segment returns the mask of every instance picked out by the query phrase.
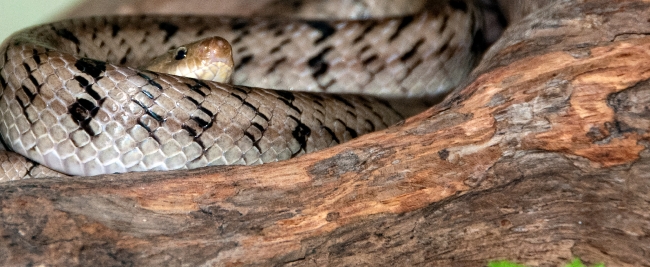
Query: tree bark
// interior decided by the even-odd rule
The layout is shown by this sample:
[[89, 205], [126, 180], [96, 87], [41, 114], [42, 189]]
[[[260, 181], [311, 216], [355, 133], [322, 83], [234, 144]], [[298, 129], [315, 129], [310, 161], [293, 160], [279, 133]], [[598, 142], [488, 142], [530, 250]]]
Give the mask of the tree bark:
[[188, 171], [117, 175], [68, 179], [27, 180], [0, 185], [0, 260], [3, 265], [134, 265], [138, 266], [355, 265], [384, 265], [481, 266], [494, 259], [507, 259], [532, 266], [558, 266], [577, 256], [587, 263], [605, 262], [608, 266], [650, 266], [650, 45], [650, 2], [597, 0], [592, 1], [558, 1], [519, 21], [489, 50], [466, 84], [442, 103], [387, 130], [369, 134], [337, 147], [283, 162], [250, 167], [214, 167]]

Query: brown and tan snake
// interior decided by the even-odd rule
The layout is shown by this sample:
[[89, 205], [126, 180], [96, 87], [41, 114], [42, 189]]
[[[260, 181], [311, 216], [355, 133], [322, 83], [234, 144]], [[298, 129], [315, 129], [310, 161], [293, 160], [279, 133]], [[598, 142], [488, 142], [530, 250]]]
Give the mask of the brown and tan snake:
[[[39, 164], [69, 175], [91, 175], [137, 171], [183, 169], [213, 165], [258, 164], [286, 159], [342, 143], [365, 133], [385, 128], [403, 119], [386, 102], [362, 95], [375, 94], [386, 98], [435, 97], [450, 91], [469, 72], [476, 57], [473, 44], [478, 27], [477, 10], [466, 1], [449, 1], [413, 15], [365, 20], [293, 20], [269, 17], [249, 18], [227, 18], [184, 16], [118, 16], [68, 20], [29, 28], [13, 35], [0, 46], [0, 133], [2, 144], [6, 149], [17, 153], [0, 153], [0, 160], [6, 180], [56, 175]], [[136, 69], [146, 61], [175, 47], [216, 34], [231, 42], [236, 65], [231, 85]]]

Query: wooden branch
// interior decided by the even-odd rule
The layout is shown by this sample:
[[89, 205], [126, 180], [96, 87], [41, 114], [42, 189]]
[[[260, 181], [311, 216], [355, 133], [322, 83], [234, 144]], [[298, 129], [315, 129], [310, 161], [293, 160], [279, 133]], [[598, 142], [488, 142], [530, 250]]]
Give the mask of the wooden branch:
[[481, 266], [493, 259], [511, 259], [528, 265], [557, 266], [577, 256], [587, 263], [605, 262], [609, 266], [650, 266], [650, 108], [650, 23], [650, 4], [639, 1], [593, 1], [559, 2], [518, 22], [487, 54], [465, 87], [441, 104], [394, 127], [321, 152], [278, 163], [251, 167], [218, 167], [187, 171], [118, 175], [85, 178], [30, 180], [0, 185], [0, 261], [5, 265], [133, 265], [142, 266], [174, 265], [386, 265]]

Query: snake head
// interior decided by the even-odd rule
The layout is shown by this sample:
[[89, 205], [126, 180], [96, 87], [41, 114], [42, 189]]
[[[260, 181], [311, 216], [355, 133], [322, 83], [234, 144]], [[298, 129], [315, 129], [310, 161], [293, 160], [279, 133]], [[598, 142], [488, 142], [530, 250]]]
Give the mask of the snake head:
[[217, 36], [202, 39], [198, 41], [175, 48], [170, 50], [164, 54], [153, 59], [142, 67], [147, 70], [187, 77], [226, 83], [229, 82], [234, 68], [234, 63], [232, 55], [232, 48], [228, 41]]

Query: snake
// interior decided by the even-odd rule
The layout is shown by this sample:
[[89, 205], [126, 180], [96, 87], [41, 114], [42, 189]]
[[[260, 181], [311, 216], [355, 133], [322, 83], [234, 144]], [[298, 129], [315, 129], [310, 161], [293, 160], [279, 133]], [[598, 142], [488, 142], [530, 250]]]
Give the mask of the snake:
[[[469, 1], [450, 0], [428, 5], [425, 9], [412, 14], [364, 19], [296, 19], [273, 16], [245, 17], [156, 15], [136, 16], [106, 16], [70, 19], [31, 27], [13, 34], [0, 45], [0, 140], [5, 150], [0, 153], [0, 165], [4, 171], [3, 181], [42, 177], [74, 175], [85, 176], [141, 171], [158, 171], [195, 168], [218, 165], [254, 165], [285, 160], [343, 143], [366, 133], [384, 129], [400, 121], [405, 117], [393, 103], [440, 97], [458, 85], [468, 74], [480, 53], [475, 47], [480, 31], [480, 11]], [[235, 68], [230, 83], [209, 81], [138, 68], [153, 58], [187, 44], [211, 36], [221, 36], [232, 45]]]

